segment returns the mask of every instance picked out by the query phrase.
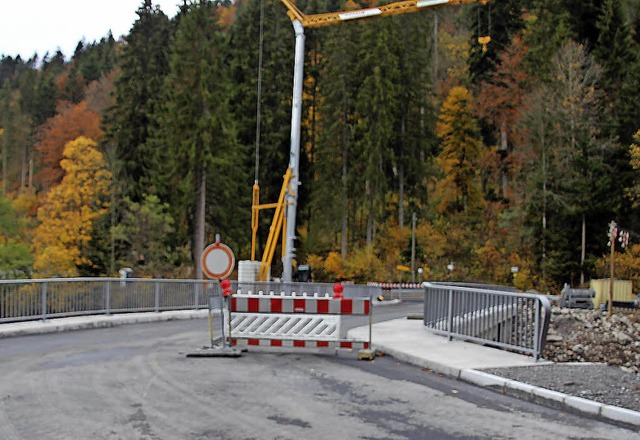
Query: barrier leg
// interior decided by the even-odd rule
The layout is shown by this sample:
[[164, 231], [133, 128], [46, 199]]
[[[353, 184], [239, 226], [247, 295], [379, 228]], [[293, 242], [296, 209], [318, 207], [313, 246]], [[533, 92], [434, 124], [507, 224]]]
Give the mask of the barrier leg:
[[358, 360], [373, 360], [375, 356], [374, 355], [372, 345], [372, 334], [373, 312], [373, 308], [371, 300], [369, 306], [369, 330], [368, 349], [362, 349], [358, 351]]

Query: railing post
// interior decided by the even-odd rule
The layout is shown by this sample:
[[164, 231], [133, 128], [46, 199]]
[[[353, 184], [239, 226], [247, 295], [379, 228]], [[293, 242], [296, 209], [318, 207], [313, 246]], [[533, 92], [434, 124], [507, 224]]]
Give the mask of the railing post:
[[106, 315], [110, 315], [110, 306], [111, 294], [110, 296], [111, 291], [110, 287], [112, 282], [108, 281], [106, 282], [105, 293], [105, 313]]
[[449, 289], [448, 307], [447, 324], [447, 336], [449, 341], [453, 340], [452, 339], [453, 323], [453, 289]]
[[154, 282], [154, 306], [155, 312], [159, 312], [160, 300], [160, 287], [158, 282]]
[[539, 335], [539, 330], [541, 310], [542, 305], [540, 300], [536, 298], [535, 303], [534, 311], [535, 315], [534, 338], [534, 359], [537, 361], [541, 356], [541, 343]]
[[42, 285], [41, 298], [42, 318], [41, 318], [43, 321], [46, 320], [47, 310], [47, 284], [45, 281]]
[[199, 309], [199, 302], [200, 292], [204, 287], [204, 283], [195, 282], [194, 287], [194, 309], [197, 310]]

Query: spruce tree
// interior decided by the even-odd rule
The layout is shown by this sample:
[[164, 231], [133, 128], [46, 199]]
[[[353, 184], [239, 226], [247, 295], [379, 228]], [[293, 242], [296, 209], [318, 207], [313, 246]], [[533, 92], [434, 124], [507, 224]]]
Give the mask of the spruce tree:
[[603, 82], [611, 106], [612, 126], [611, 130], [613, 134], [618, 135], [622, 144], [630, 144], [633, 133], [640, 125], [640, 104], [637, 97], [640, 92], [640, 81], [638, 80], [637, 69], [640, 65], [640, 49], [633, 39], [631, 30], [624, 16], [621, 3], [616, 0], [605, 0], [602, 11], [597, 23], [600, 33], [593, 53], [595, 58], [604, 69]]
[[[487, 80], [496, 68], [499, 60], [499, 54], [505, 50], [511, 43], [512, 38], [524, 28], [523, 12], [530, 8], [533, 0], [503, 0], [490, 2], [484, 5], [480, 4], [470, 7], [468, 13], [469, 27], [472, 33], [471, 50], [469, 56], [469, 70], [473, 84], [478, 84], [483, 80]], [[481, 44], [479, 38], [489, 37], [490, 41], [485, 45]]]
[[204, 225], [205, 217], [209, 228], [208, 238], [212, 240], [215, 232], [227, 237], [235, 222], [240, 223], [243, 216], [235, 203], [239, 198], [237, 183], [243, 181], [242, 168], [243, 150], [237, 145], [234, 121], [229, 111], [230, 87], [228, 67], [223, 56], [225, 37], [217, 21], [221, 6], [208, 1], [201, 1], [191, 4], [179, 21], [175, 37], [171, 44], [170, 71], [164, 84], [163, 104], [158, 113], [158, 128], [152, 141], [165, 165], [162, 175], [165, 186], [160, 193], [168, 198], [176, 222], [177, 238], [181, 246], [190, 245], [196, 265], [195, 277], [201, 277], [198, 268], [206, 233]]
[[[282, 178], [289, 164], [291, 125], [291, 107], [293, 80], [295, 34], [290, 20], [286, 14], [286, 8], [279, 2], [252, 0], [238, 2], [235, 17], [229, 31], [226, 56], [229, 63], [232, 82], [230, 89], [230, 109], [237, 123], [237, 140], [248, 152], [242, 167], [249, 172], [241, 183], [246, 189], [245, 196], [235, 203], [249, 209], [251, 205], [251, 188], [257, 177], [260, 187], [260, 203], [273, 203], [277, 201], [283, 182]], [[274, 211], [261, 211], [258, 233], [258, 258], [260, 258], [260, 244], [266, 241]], [[264, 8], [262, 44], [262, 65], [259, 67], [260, 23], [261, 3]], [[244, 228], [243, 237], [250, 237], [250, 220], [237, 226]], [[259, 74], [261, 78], [261, 93], [258, 101], [258, 84]], [[259, 130], [257, 120], [258, 104], [260, 115]], [[303, 179], [301, 190], [307, 186]], [[303, 142], [300, 150], [305, 151]]]
[[360, 82], [356, 74], [358, 58], [357, 54], [358, 38], [361, 28], [358, 24], [347, 24], [326, 29], [322, 34], [324, 56], [319, 76], [318, 87], [322, 95], [321, 103], [318, 108], [319, 132], [317, 145], [314, 156], [315, 182], [312, 198], [311, 233], [309, 239], [309, 249], [316, 252], [334, 246], [339, 247], [343, 258], [347, 257], [349, 243], [348, 236], [350, 229], [354, 229], [352, 213], [354, 201], [352, 195], [358, 166], [355, 155], [355, 130], [354, 109]]
[[549, 64], [552, 57], [559, 49], [564, 42], [575, 36], [572, 26], [570, 14], [566, 8], [563, 0], [534, 0], [532, 8], [532, 16], [529, 20], [525, 29], [524, 36], [525, 43], [529, 48], [526, 55], [525, 60], [529, 73], [542, 79], [548, 79]]
[[367, 246], [373, 242], [377, 225], [383, 220], [384, 200], [391, 183], [388, 178], [392, 170], [393, 157], [394, 121], [400, 109], [400, 61], [398, 53], [394, 47], [394, 41], [398, 40], [398, 30], [392, 20], [377, 20], [363, 24], [362, 39], [368, 43], [360, 47], [358, 74], [362, 81], [356, 100], [354, 111], [357, 122], [356, 131], [358, 139], [356, 143], [357, 153], [357, 161], [363, 166], [358, 181], [358, 190], [362, 199], [362, 211], [366, 220], [365, 234]]
[[169, 44], [170, 32], [169, 20], [163, 12], [152, 5], [152, 0], [145, 0], [137, 12], [138, 18], [125, 40], [119, 65], [122, 73], [116, 82], [116, 105], [108, 120], [107, 142], [116, 148], [117, 158], [123, 162], [121, 174], [117, 176], [118, 180], [125, 182], [125, 192], [134, 202], [141, 202], [144, 193], [153, 193], [155, 164], [151, 162], [151, 156], [147, 142], [155, 122], [153, 116], [161, 102], [163, 82], [169, 70], [167, 49]]

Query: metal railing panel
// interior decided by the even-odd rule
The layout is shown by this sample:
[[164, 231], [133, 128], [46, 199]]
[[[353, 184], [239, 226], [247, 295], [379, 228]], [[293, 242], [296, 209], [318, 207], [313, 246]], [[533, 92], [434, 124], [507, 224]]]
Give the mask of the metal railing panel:
[[[158, 312], [172, 310], [198, 309], [209, 308], [210, 298], [221, 298], [221, 290], [217, 281], [205, 280], [191, 280], [120, 278], [68, 278], [56, 279], [0, 280], [0, 323], [85, 315], [139, 312]], [[233, 292], [242, 293], [291, 295], [333, 296], [333, 283], [252, 283], [232, 281], [231, 285]], [[380, 287], [356, 285], [344, 285], [343, 295], [347, 298], [371, 298], [379, 294]]]
[[424, 296], [424, 325], [434, 333], [446, 336], [450, 339], [457, 338], [533, 355], [536, 359], [540, 357], [544, 348], [551, 314], [551, 304], [545, 296], [482, 288], [425, 283]]

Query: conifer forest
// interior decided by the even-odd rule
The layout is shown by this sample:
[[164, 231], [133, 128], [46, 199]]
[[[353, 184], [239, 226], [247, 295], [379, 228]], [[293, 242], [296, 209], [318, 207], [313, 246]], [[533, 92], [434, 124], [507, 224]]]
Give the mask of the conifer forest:
[[[558, 294], [565, 282], [577, 287], [593, 278], [609, 278], [611, 251], [607, 234], [612, 221], [630, 234], [628, 246], [615, 245], [616, 278], [640, 280], [640, 0], [494, 0], [428, 8], [414, 13], [360, 20], [306, 30], [295, 264], [310, 264], [316, 281], [390, 282], [459, 281], [497, 284]], [[295, 34], [286, 8], [279, 0], [185, 0], [176, 16], [170, 18], [150, 0], [142, 0], [128, 35], [106, 35], [99, 41], [80, 41], [71, 57], [58, 53], [34, 54], [32, 58], [0, 54], [0, 279], [117, 276], [119, 268], [132, 267], [134, 277], [201, 278], [196, 263], [203, 248], [219, 235], [241, 261], [251, 259], [252, 186], [259, 181], [261, 203], [276, 203], [289, 162]], [[306, 14], [352, 10], [377, 5], [372, 0], [299, 0], [296, 6]], [[258, 223], [257, 257], [263, 253], [273, 214], [262, 210]], [[282, 270], [279, 244], [270, 273], [278, 277]]]

